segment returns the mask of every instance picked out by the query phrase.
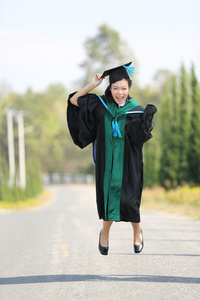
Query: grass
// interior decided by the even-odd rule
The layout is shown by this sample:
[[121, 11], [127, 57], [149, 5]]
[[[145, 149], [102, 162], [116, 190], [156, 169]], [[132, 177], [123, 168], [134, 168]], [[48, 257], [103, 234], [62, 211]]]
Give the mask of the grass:
[[141, 208], [145, 209], [156, 210], [160, 210], [171, 213], [183, 215], [186, 215], [194, 219], [200, 219], [200, 187], [193, 187], [191, 188], [186, 186], [184, 187], [180, 187], [176, 189], [167, 191], [162, 188], [163, 187], [145, 188], [143, 191], [142, 203]]
[[31, 209], [38, 206], [43, 205], [44, 205], [49, 202], [52, 198], [52, 195], [50, 191], [45, 189], [43, 192], [34, 198], [29, 198], [24, 201], [11, 202], [7, 201], [1, 201], [0, 199], [0, 212], [4, 211], [15, 210], [24, 210]]

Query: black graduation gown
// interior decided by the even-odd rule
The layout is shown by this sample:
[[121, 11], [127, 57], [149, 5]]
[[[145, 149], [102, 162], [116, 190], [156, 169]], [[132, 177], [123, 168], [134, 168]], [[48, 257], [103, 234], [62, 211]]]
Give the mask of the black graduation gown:
[[[143, 183], [143, 167], [142, 150], [143, 144], [152, 137], [151, 133], [146, 131], [142, 128], [144, 124], [143, 115], [138, 113], [125, 115], [125, 130], [124, 149], [122, 182], [120, 187], [119, 216], [117, 219], [109, 219], [105, 212], [106, 210], [105, 203], [104, 184], [105, 186], [104, 179], [106, 162], [105, 153], [105, 124], [104, 119], [107, 110], [95, 94], [89, 94], [78, 98], [78, 107], [71, 104], [69, 100], [73, 95], [72, 93], [68, 98], [67, 117], [68, 125], [71, 136], [75, 144], [82, 149], [95, 141], [96, 145], [96, 165], [95, 169], [96, 177], [96, 198], [98, 214], [100, 219], [117, 221], [136, 222], [140, 222], [140, 206]], [[139, 105], [131, 110], [135, 111], [145, 111], [142, 106]], [[151, 127], [151, 121], [145, 125], [149, 128]], [[105, 96], [102, 96], [103, 100], [106, 102]]]

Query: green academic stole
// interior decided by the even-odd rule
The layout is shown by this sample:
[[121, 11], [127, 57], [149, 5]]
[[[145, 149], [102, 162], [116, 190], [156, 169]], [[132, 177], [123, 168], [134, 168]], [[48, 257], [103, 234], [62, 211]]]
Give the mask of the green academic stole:
[[[105, 125], [105, 162], [104, 185], [104, 198], [105, 216], [105, 220], [111, 220], [120, 221], [120, 199], [122, 183], [123, 176], [124, 154], [125, 130], [125, 122], [127, 113], [136, 113], [135, 111], [129, 111], [139, 105], [134, 99], [130, 99], [123, 107], [116, 107], [115, 103], [109, 102], [107, 104], [107, 110], [104, 117]], [[117, 130], [120, 134], [113, 134], [113, 124], [117, 126]], [[138, 111], [137, 113], [143, 113], [143, 111]]]

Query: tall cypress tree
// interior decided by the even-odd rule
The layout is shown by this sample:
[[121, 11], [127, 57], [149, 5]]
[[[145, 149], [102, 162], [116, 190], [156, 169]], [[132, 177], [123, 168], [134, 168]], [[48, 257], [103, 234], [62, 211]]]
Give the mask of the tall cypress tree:
[[[158, 184], [159, 179], [158, 181], [159, 176], [158, 171], [159, 173], [160, 163], [159, 158], [160, 154], [160, 150], [158, 138], [158, 133], [156, 132], [157, 122], [156, 123], [155, 128], [152, 133], [153, 137], [154, 138], [144, 145], [144, 153], [143, 151], [144, 159], [144, 186], [151, 187]], [[154, 117], [154, 121], [155, 123], [155, 119]]]
[[169, 150], [171, 154], [170, 157], [170, 166], [171, 170], [170, 171], [171, 179], [171, 183], [172, 187], [176, 187], [178, 183], [179, 163], [179, 159], [180, 151], [179, 147], [180, 141], [180, 137], [181, 135], [179, 129], [179, 121], [180, 117], [179, 112], [179, 96], [176, 76], [174, 74], [171, 79], [171, 101], [172, 105], [171, 114], [171, 134], [169, 142]]
[[189, 168], [188, 163], [189, 143], [190, 125], [190, 111], [189, 98], [188, 83], [187, 74], [184, 66], [183, 64], [181, 68], [180, 97], [180, 122], [179, 126], [180, 134], [180, 141], [179, 148], [180, 152], [179, 161], [179, 169], [178, 180], [180, 184], [181, 184], [188, 181], [188, 172]]
[[179, 94], [176, 75], [172, 75], [165, 83], [164, 95], [162, 103], [161, 114], [161, 159], [160, 180], [161, 184], [166, 188], [173, 188], [178, 185], [179, 163], [179, 156], [180, 134], [179, 122], [180, 118], [179, 99]]
[[161, 149], [160, 170], [160, 177], [159, 175], [161, 185], [162, 185], [167, 188], [171, 188], [171, 184], [170, 163], [170, 149], [169, 145], [171, 137], [171, 115], [172, 117], [171, 110], [171, 104], [169, 91], [168, 86], [165, 86], [163, 99], [162, 100], [160, 112], [160, 120], [161, 140]]
[[196, 77], [194, 65], [192, 63], [191, 74], [191, 103], [192, 109], [191, 120], [191, 124], [190, 139], [188, 160], [189, 162], [189, 169], [190, 181], [194, 183], [195, 184], [200, 184], [200, 95], [198, 85], [197, 77]]

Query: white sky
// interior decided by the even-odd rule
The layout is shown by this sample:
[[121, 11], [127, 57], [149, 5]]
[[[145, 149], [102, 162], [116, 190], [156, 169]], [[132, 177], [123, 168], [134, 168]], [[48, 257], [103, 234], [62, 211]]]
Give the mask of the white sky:
[[93, 0], [0, 0], [0, 82], [4, 80], [12, 86], [15, 91], [23, 92], [30, 86], [36, 91], [44, 90], [51, 83], [61, 82], [70, 89], [70, 84], [82, 76], [79, 65], [84, 59], [85, 54], [83, 44], [87, 37], [93, 37], [97, 32], [99, 26], [105, 23], [120, 33], [121, 38], [125, 40], [132, 49], [139, 64], [138, 82], [142, 85], [151, 84], [153, 76], [158, 69], [168, 69], [178, 73], [182, 62], [189, 68], [193, 60], [199, 80], [200, 78], [200, 0], [169, 0], [165, 1], [157, 0], [103, 0], [99, 1]]

